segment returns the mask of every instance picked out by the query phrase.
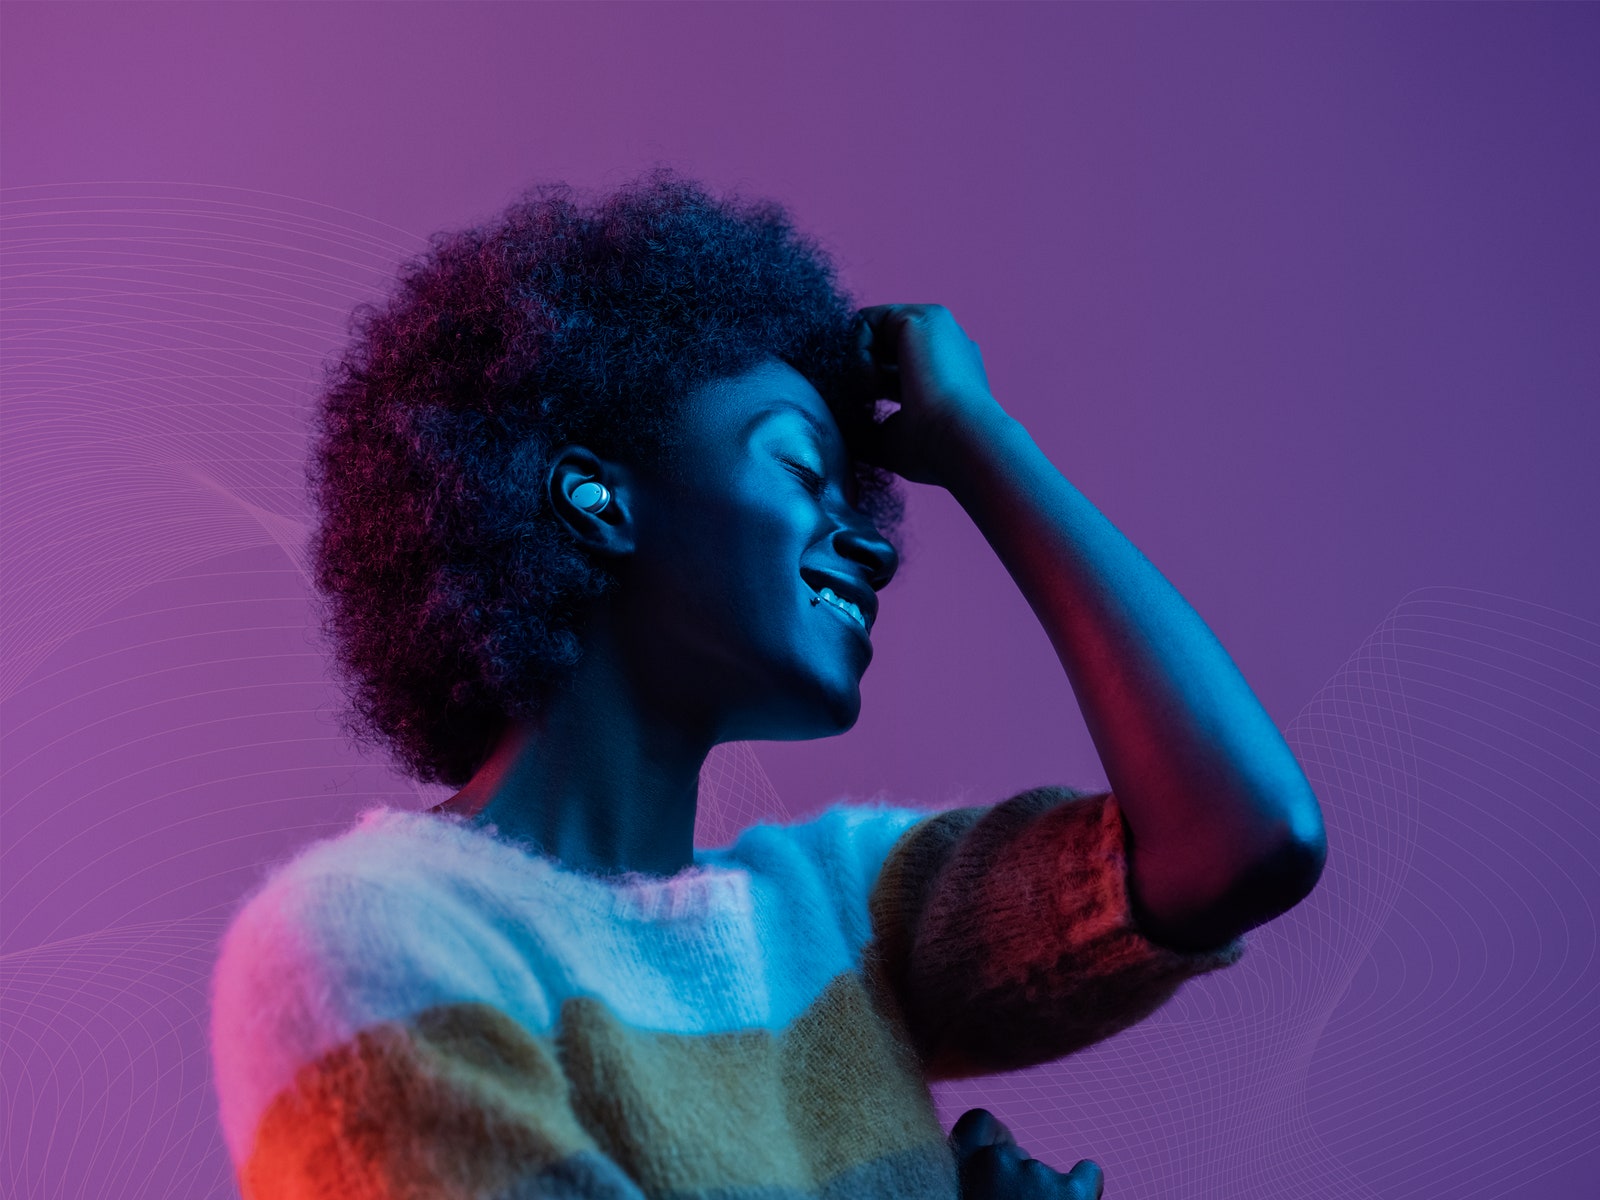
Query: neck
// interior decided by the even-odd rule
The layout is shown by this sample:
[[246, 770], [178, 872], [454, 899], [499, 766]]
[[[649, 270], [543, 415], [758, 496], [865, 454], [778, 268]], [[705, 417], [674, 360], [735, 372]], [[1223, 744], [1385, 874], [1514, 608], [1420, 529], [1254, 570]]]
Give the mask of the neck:
[[623, 669], [615, 641], [594, 629], [577, 673], [555, 694], [537, 720], [509, 725], [490, 757], [469, 782], [437, 810], [467, 813], [478, 824], [494, 823], [502, 836], [535, 844], [541, 852], [577, 869], [605, 875], [632, 871], [669, 877], [693, 864], [693, 837], [700, 769], [715, 739], [689, 732], [680, 712], [677, 723], [664, 718], [672, 709]]

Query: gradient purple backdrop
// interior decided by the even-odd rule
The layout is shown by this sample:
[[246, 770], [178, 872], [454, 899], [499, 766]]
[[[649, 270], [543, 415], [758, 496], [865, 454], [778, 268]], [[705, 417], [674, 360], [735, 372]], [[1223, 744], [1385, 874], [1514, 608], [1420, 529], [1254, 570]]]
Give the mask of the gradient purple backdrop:
[[[205, 1046], [205, 984], [220, 928], [266, 867], [380, 799], [419, 807], [439, 798], [347, 747], [305, 599], [300, 468], [308, 403], [353, 304], [376, 297], [431, 231], [490, 217], [523, 186], [550, 178], [603, 188], [665, 161], [723, 188], [779, 199], [830, 248], [861, 303], [943, 302], [981, 345], [997, 395], [1069, 478], [1148, 555], [1208, 621], [1300, 755], [1328, 816], [1331, 859], [1317, 894], [1251, 938], [1245, 962], [1195, 982], [1147, 1022], [1065, 1062], [935, 1090], [944, 1119], [982, 1103], [1052, 1166], [1095, 1157], [1113, 1197], [1593, 1197], [1600, 1173], [1596, 825], [1600, 772], [1600, 416], [1600, 8], [1593, 5], [1029, 5], [35, 4], [0, 5], [4, 441], [0, 441], [0, 783], [4, 1196], [218, 1198], [236, 1195], [217, 1129]], [[760, 816], [802, 817], [833, 799], [878, 794], [933, 807], [988, 802], [1041, 782], [1105, 783], [1068, 683], [1032, 612], [959, 507], [941, 491], [910, 484], [911, 556], [885, 598], [859, 725], [840, 739], [720, 748], [706, 779], [703, 843]]]

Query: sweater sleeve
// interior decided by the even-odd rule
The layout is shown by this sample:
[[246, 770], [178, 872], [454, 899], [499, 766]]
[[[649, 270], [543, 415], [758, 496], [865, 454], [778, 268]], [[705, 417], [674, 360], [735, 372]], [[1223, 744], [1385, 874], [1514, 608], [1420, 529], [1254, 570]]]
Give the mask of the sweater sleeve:
[[1064, 1057], [1138, 1023], [1171, 998], [1186, 979], [1238, 962], [1245, 949], [1243, 936], [1205, 952], [1183, 952], [1153, 942], [1143, 935], [1132, 913], [1128, 887], [1125, 826], [1114, 795], [1050, 786], [1030, 789], [993, 806], [954, 809], [926, 817], [904, 829], [887, 854], [870, 890], [868, 904], [873, 935], [862, 965], [875, 990], [896, 1008], [930, 1081], [1011, 1071]]
[[644, 1200], [638, 1186], [602, 1152], [574, 1115], [568, 1085], [546, 1028], [541, 998], [497, 932], [441, 894], [389, 880], [304, 872], [284, 875], [252, 900], [229, 927], [213, 978], [212, 1043], [224, 1127], [244, 1200], [521, 1200], [556, 1196], [576, 1200]]

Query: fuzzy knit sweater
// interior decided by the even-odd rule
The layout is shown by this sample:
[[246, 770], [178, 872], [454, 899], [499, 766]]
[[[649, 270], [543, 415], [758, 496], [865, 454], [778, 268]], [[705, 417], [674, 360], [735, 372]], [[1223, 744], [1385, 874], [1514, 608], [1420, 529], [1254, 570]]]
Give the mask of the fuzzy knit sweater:
[[842, 803], [803, 823], [750, 826], [728, 848], [695, 850], [695, 865], [673, 877], [586, 875], [459, 817], [378, 808], [271, 872], [228, 927], [212, 982], [212, 1049], [224, 1134], [246, 1200], [644, 1200], [892, 1200], [957, 1200], [956, 1165], [932, 1103], [929, 1082], [1012, 1070], [1061, 1058], [1136, 1023], [1169, 999], [1186, 979], [1238, 961], [1244, 938], [1205, 953], [1176, 952], [1145, 939], [1129, 911], [1123, 821], [1114, 795], [1043, 786], [990, 806], [939, 811]]

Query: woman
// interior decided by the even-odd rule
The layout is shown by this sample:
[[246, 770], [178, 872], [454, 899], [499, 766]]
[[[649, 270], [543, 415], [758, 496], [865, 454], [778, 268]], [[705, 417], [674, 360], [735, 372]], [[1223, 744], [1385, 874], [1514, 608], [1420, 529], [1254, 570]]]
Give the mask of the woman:
[[[1098, 1196], [1101, 1174], [1087, 1159], [1063, 1176], [1026, 1157], [990, 1114], [974, 1109], [944, 1138], [927, 1084], [1055, 1060], [1143, 1019], [1191, 977], [1238, 961], [1245, 933], [1306, 896], [1326, 856], [1320, 811], [1299, 767], [1222, 648], [1170, 584], [1061, 476], [991, 393], [977, 347], [939, 305], [853, 306], [823, 253], [773, 204], [740, 205], [661, 169], [585, 208], [561, 185], [533, 189], [490, 227], [439, 237], [387, 306], [366, 316], [324, 395], [310, 479], [322, 522], [313, 548], [336, 658], [351, 685], [352, 729], [421, 779], [460, 789], [430, 814], [380, 809], [271, 874], [232, 923], [216, 969], [213, 1038], [224, 1127], [246, 1197]], [[800, 825], [754, 825], [723, 850], [692, 845], [699, 768], [718, 742], [829, 737], [856, 722], [880, 593], [897, 571], [898, 477], [948, 488], [978, 525], [1041, 619], [1065, 667], [1113, 787], [1098, 795], [1044, 785], [988, 806], [940, 812], [844, 804]]]

